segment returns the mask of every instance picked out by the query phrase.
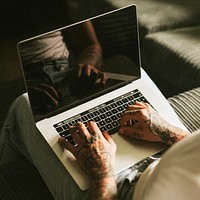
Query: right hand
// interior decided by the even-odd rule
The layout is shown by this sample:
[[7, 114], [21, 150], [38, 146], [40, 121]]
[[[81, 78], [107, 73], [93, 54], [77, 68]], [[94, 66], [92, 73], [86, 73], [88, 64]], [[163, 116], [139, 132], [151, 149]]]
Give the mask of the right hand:
[[184, 138], [188, 133], [177, 127], [171, 125], [162, 118], [149, 104], [140, 102], [137, 102], [133, 105], [129, 105], [127, 109], [122, 117], [121, 123], [121, 127], [119, 131], [122, 134], [130, 137], [144, 140], [154, 142], [162, 142], [166, 144], [171, 145], [180, 140]]

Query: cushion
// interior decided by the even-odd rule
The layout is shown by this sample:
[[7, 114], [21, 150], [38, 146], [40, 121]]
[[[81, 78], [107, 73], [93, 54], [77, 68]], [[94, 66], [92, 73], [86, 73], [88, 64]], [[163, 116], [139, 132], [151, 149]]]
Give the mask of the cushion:
[[196, 88], [191, 90], [172, 97], [168, 98], [168, 101], [175, 111], [179, 117], [182, 122], [189, 131], [192, 132], [197, 130], [200, 129], [200, 87]]
[[[200, 14], [199, 10], [200, 2], [195, 0], [186, 1], [178, 0], [123, 0], [104, 0], [104, 2], [113, 6], [113, 8], [117, 8], [125, 6], [132, 4], [136, 4], [138, 9], [138, 17], [140, 28], [140, 34], [142, 38], [147, 34], [159, 31], [168, 30], [173, 28], [184, 27], [189, 25], [200, 24]], [[100, 7], [96, 8], [97, 9], [101, 9]], [[95, 4], [93, 8], [95, 10]], [[95, 3], [90, 2], [94, 5]]]
[[196, 0], [185, 1], [179, 0], [100, 0], [102, 1], [86, 0], [83, 1], [79, 0], [68, 0], [69, 4], [74, 8], [78, 10], [77, 15], [79, 15], [79, 18], [85, 18], [90, 17], [118, 8], [132, 4], [136, 4], [137, 6], [139, 19], [139, 23], [141, 31], [141, 35], [143, 36], [147, 34], [159, 31], [173, 29], [171, 28], [185, 27], [189, 25], [200, 24], [200, 14], [199, 10], [200, 2]]
[[144, 40], [141, 52], [142, 52], [142, 65], [147, 72], [154, 80], [161, 90], [165, 93], [161, 88], [163, 84], [166, 89], [168, 86], [168, 91], [175, 91], [171, 95], [177, 94], [181, 92], [189, 90], [196, 87], [200, 86], [200, 30], [200, 26], [195, 26], [193, 27], [181, 28], [147, 35]]
[[167, 30], [174, 28], [184, 27], [193, 25], [198, 24], [200, 24], [200, 14], [199, 10], [200, 2], [193, 0], [188, 1], [176, 0], [135, 0], [134, 2], [138, 7], [139, 22], [140, 28], [140, 34], [142, 37], [147, 34], [160, 31]]

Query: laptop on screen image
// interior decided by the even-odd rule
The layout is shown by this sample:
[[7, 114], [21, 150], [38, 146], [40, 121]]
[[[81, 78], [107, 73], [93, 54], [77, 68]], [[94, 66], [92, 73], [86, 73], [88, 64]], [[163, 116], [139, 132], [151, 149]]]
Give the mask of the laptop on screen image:
[[[124, 170], [143, 159], [165, 148], [163, 144], [152, 143], [131, 139], [124, 138], [117, 133], [120, 126], [120, 119], [128, 104], [132, 104], [136, 101], [142, 101], [150, 103], [159, 113], [165, 119], [172, 124], [184, 128], [176, 115], [164, 97], [153, 82], [141, 67], [136, 5], [130, 5], [68, 26], [21, 41], [18, 45], [18, 50], [31, 107], [34, 119], [37, 127], [57, 156], [82, 190], [89, 188], [89, 181], [87, 176], [80, 168], [73, 155], [59, 145], [58, 139], [61, 135], [75, 145], [76, 143], [68, 132], [69, 127], [80, 121], [87, 125], [87, 122], [91, 120], [95, 121], [101, 130], [107, 130], [115, 141], [117, 148], [115, 163], [115, 172], [116, 174]], [[105, 81], [102, 83], [101, 77], [97, 77], [92, 81], [85, 79], [79, 79], [74, 75], [74, 71], [77, 61], [77, 54], [73, 46], [70, 35], [75, 30], [80, 30], [78, 29], [86, 23], [90, 23], [93, 27], [98, 40], [102, 48], [103, 55], [103, 59], [100, 70], [102, 71]], [[46, 44], [45, 50], [38, 48], [34, 48], [34, 44]], [[62, 55], [55, 50], [64, 44], [65, 46]], [[48, 54], [53, 55], [53, 60], [49, 59]], [[59, 38], [56, 41], [52, 39], [54, 37]], [[60, 59], [65, 55], [66, 60]], [[79, 40], [82, 36], [80, 33], [78, 36]], [[60, 43], [61, 38], [65, 43]]]

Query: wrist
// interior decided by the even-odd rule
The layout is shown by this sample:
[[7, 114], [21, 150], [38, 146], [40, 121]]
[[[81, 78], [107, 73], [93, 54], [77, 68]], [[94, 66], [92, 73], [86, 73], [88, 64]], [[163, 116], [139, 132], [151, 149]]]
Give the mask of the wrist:
[[181, 140], [185, 137], [186, 137], [188, 133], [179, 128], [174, 126], [167, 123], [164, 123], [162, 126], [158, 127], [155, 129], [153, 129], [153, 133], [158, 136], [159, 136], [162, 142], [169, 145], [172, 145], [177, 142]]
[[114, 177], [114, 173], [113, 164], [108, 161], [101, 163], [101, 167], [97, 167], [91, 168], [88, 174], [90, 178], [90, 180], [99, 181], [100, 181], [105, 178], [106, 180], [106, 178], [110, 178]]
[[169, 145], [171, 145], [183, 139], [188, 133], [183, 130], [180, 128], [174, 126], [170, 124], [161, 117], [157, 112], [152, 112], [154, 113], [150, 113], [150, 126], [151, 132], [155, 135], [153, 136], [157, 136], [157, 140]]
[[181, 140], [186, 137], [189, 133], [183, 130], [182, 129], [171, 125], [170, 128], [169, 135], [172, 139], [167, 143], [170, 145], [171, 145]]
[[115, 178], [114, 176], [110, 176], [108, 177], [107, 177], [95, 180], [91, 180], [91, 199], [95, 199], [96, 200], [101, 199], [101, 200], [105, 199], [116, 200], [118, 195], [117, 187]]

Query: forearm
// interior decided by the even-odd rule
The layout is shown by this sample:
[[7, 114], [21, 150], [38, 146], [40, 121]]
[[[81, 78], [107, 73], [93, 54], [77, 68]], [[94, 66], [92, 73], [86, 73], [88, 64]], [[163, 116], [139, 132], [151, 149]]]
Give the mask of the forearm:
[[88, 64], [98, 69], [101, 67], [102, 63], [102, 50], [100, 46], [95, 44], [91, 45], [90, 45], [85, 48], [82, 52], [78, 58], [77, 63], [78, 64], [88, 65]]
[[110, 177], [104, 178], [100, 180], [93, 180], [91, 183], [91, 200], [117, 200], [118, 198], [117, 186], [115, 180], [114, 176], [112, 177]]
[[185, 131], [180, 128], [170, 125], [168, 131], [167, 130], [165, 134], [166, 142], [168, 145], [172, 145], [177, 142], [181, 140], [186, 137], [189, 133]]
[[152, 124], [151, 128], [154, 134], [158, 136], [159, 136], [163, 143], [165, 143], [169, 145], [172, 145], [177, 142], [181, 140], [189, 134], [189, 133], [183, 130], [182, 129], [171, 125], [166, 122], [162, 123], [160, 126], [154, 127]]

